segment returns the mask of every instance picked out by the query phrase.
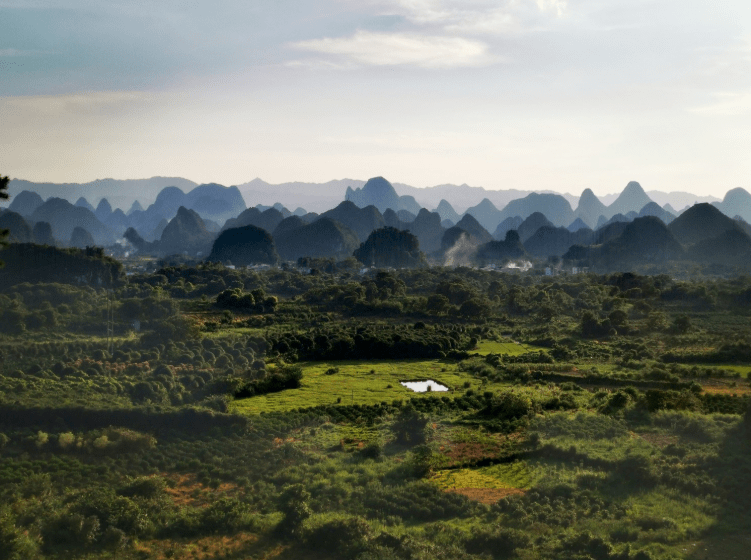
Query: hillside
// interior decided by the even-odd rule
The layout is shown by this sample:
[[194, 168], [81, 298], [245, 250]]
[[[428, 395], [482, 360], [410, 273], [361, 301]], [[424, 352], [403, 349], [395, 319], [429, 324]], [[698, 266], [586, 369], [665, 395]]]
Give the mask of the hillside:
[[633, 267], [648, 264], [663, 264], [667, 262], [681, 260], [686, 256], [680, 244], [662, 221], [657, 218], [649, 216], [636, 219], [626, 225], [621, 235], [599, 246], [593, 248], [591, 254], [591, 265], [598, 269], [613, 270], [628, 270]]
[[178, 210], [176, 215], [167, 225], [162, 233], [159, 243], [159, 250], [162, 255], [182, 254], [186, 253], [192, 256], [198, 256], [208, 254], [215, 237], [212, 233], [208, 231], [201, 217], [194, 211], [181, 206]]
[[504, 218], [501, 211], [497, 209], [489, 199], [485, 198], [478, 205], [468, 208], [466, 213], [472, 216], [488, 231], [495, 231], [496, 229]]
[[481, 245], [477, 248], [476, 259], [481, 266], [489, 263], [502, 264], [509, 260], [521, 258], [528, 255], [518, 233], [514, 230], [508, 230], [503, 241], [494, 240]]
[[529, 254], [538, 258], [546, 258], [552, 256], [561, 256], [567, 252], [571, 246], [578, 244], [581, 245], [590, 245], [594, 242], [595, 234], [592, 230], [585, 228], [580, 229], [575, 232], [571, 232], [567, 228], [550, 226], [544, 226], [537, 229], [534, 234], [524, 242], [524, 247]]
[[382, 213], [389, 209], [396, 211], [402, 210], [406, 210], [415, 214], [419, 212], [420, 206], [412, 196], [399, 196], [391, 183], [382, 177], [376, 177], [370, 179], [360, 188], [347, 187], [345, 195], [345, 201], [351, 201], [361, 208], [373, 205]]
[[419, 242], [416, 236], [406, 231], [401, 231], [394, 228], [384, 227], [374, 231], [368, 236], [367, 240], [356, 249], [353, 254], [355, 258], [366, 266], [374, 266], [378, 268], [411, 268], [425, 266], [426, 262], [424, 254], [420, 251]]
[[419, 240], [421, 250], [428, 254], [440, 250], [441, 242], [445, 229], [442, 225], [440, 215], [436, 212], [430, 212], [423, 208], [419, 212], [412, 223], [407, 225], [406, 229], [409, 229]]
[[581, 194], [575, 214], [576, 218], [581, 219], [591, 230], [596, 226], [600, 216], [607, 214], [607, 208], [596, 196], [591, 189], [585, 189]]
[[479, 223], [474, 217], [469, 214], [465, 214], [455, 227], [464, 230], [480, 243], [486, 243], [493, 240], [493, 238]]
[[360, 208], [351, 201], [344, 201], [334, 208], [319, 215], [322, 218], [329, 218], [341, 223], [355, 231], [360, 241], [363, 242], [367, 239], [372, 231], [385, 227], [385, 222], [382, 215], [376, 207], [371, 205], [363, 208]]
[[150, 202], [156, 199], [159, 192], [166, 187], [173, 186], [187, 191], [198, 185], [194, 182], [180, 177], [153, 177], [148, 179], [128, 179], [124, 180], [110, 179], [100, 179], [86, 183], [55, 183], [33, 182], [20, 179], [11, 179], [8, 191], [12, 198], [24, 190], [38, 193], [44, 199], [53, 198], [62, 198], [72, 202], [82, 197], [93, 202], [106, 198], [117, 208], [129, 208], [136, 199]]
[[687, 257], [692, 260], [704, 264], [716, 264], [747, 269], [751, 268], [751, 237], [738, 229], [729, 229], [714, 238], [702, 240], [691, 246], [687, 251]]
[[275, 232], [274, 240], [277, 251], [283, 260], [297, 261], [299, 257], [332, 258], [342, 260], [351, 256], [360, 243], [355, 232], [346, 226], [329, 218], [324, 217], [313, 222], [287, 231]]
[[8, 209], [23, 216], [29, 216], [40, 206], [45, 202], [38, 193], [29, 191], [22, 191], [12, 199], [11, 203]]
[[630, 212], [638, 212], [652, 201], [638, 182], [631, 181], [612, 204], [607, 207], [607, 211], [604, 215], [609, 218], [617, 214], [622, 214], [626, 215]]
[[32, 229], [22, 215], [16, 212], [9, 210], [0, 213], [0, 231], [8, 229], [9, 233], [7, 240], [13, 243], [28, 243], [34, 241], [33, 236]]
[[669, 224], [668, 228], [678, 241], [686, 247], [709, 239], [716, 238], [728, 231], [740, 229], [734, 220], [728, 217], [712, 205], [708, 203], [700, 203], [691, 207]]
[[227, 220], [222, 229], [225, 230], [233, 228], [242, 227], [249, 225], [253, 225], [268, 232], [273, 232], [280, 223], [285, 219], [282, 213], [276, 208], [271, 208], [261, 211], [256, 206], [243, 211], [235, 218], [231, 218]]
[[236, 266], [245, 266], [255, 264], [276, 264], [279, 259], [272, 236], [267, 231], [252, 225], [229, 229], [222, 232], [214, 243], [207, 261], [220, 262], [224, 263], [229, 262]]
[[493, 234], [494, 239], [499, 240], [505, 239], [506, 233], [511, 230], [518, 230], [519, 226], [525, 221], [519, 216], [513, 216], [505, 219], [498, 225]]
[[501, 212], [501, 220], [508, 217], [519, 216], [525, 219], [534, 213], [538, 212], [544, 214], [548, 220], [557, 226], [565, 226], [571, 223], [575, 218], [574, 213], [568, 200], [561, 195], [553, 194], [546, 194], [532, 193], [524, 198], [511, 201]]
[[539, 212], [535, 212], [530, 215], [516, 228], [523, 243], [526, 243], [527, 240], [532, 237], [537, 230], [542, 227], [550, 227], [555, 228], [556, 226], [546, 218], [546, 216]]
[[50, 223], [54, 238], [66, 242], [71, 238], [74, 228], [81, 227], [91, 234], [96, 244], [100, 246], [106, 246], [115, 242], [118, 236], [109, 228], [100, 222], [92, 212], [86, 208], [75, 206], [65, 200], [58, 198], [50, 198], [35, 210], [30, 218], [33, 222], [44, 221]]

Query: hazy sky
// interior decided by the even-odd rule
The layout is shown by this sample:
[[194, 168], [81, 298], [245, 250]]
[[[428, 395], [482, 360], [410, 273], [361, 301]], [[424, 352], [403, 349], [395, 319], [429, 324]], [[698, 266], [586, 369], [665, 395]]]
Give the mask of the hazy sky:
[[639, 180], [646, 190], [683, 190], [722, 197], [731, 187], [751, 188], [751, 4], [746, 0], [317, 0], [187, 1], [65, 0], [0, 0], [0, 173], [35, 181], [84, 182], [103, 177], [130, 178], [170, 175], [229, 185], [260, 177], [269, 182], [316, 181], [377, 176], [422, 187], [445, 183], [462, 183], [489, 188], [549, 189], [577, 194], [589, 186], [599, 195], [621, 190], [629, 180]]

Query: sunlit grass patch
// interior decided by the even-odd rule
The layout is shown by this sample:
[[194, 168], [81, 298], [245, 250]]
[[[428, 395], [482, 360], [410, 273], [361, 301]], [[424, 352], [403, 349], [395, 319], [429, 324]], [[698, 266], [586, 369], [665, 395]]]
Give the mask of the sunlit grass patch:
[[742, 378], [748, 378], [751, 371], [751, 366], [747, 365], [737, 365], [715, 364], [702, 364], [702, 367], [709, 368], [717, 368], [729, 371], [735, 373], [739, 373]]
[[221, 556], [228, 557], [241, 554], [252, 548], [262, 550], [255, 544], [259, 541], [256, 535], [245, 533], [240, 533], [232, 536], [209, 536], [196, 539], [180, 539], [150, 540], [137, 543], [134, 547], [135, 551], [144, 557], [153, 558], [157, 560], [165, 560], [171, 558], [192, 558], [198, 560], [217, 558]]
[[545, 351], [543, 348], [522, 344], [509, 339], [503, 339], [502, 341], [486, 340], [481, 340], [473, 351], [481, 355], [496, 354], [515, 356], [531, 352]]
[[373, 444], [384, 445], [390, 437], [390, 433], [384, 424], [375, 425], [338, 424], [326, 423], [310, 431], [306, 434], [300, 434], [303, 442], [313, 448], [321, 450], [333, 450], [354, 451]]
[[[333, 404], [352, 405], [370, 405], [414, 398], [444, 396], [451, 398], [462, 393], [456, 389], [463, 388], [464, 381], [469, 381], [474, 388], [480, 385], [469, 374], [458, 370], [455, 364], [433, 360], [429, 361], [372, 361], [312, 362], [302, 363], [303, 375], [301, 387], [236, 401], [231, 406], [233, 412], [253, 414], [264, 412], [275, 412]], [[430, 379], [448, 387], [451, 391], [438, 393], [417, 393], [400, 385], [399, 381], [422, 380]]]
[[439, 471], [431, 478], [431, 482], [435, 484], [440, 488], [446, 490], [465, 488], [488, 489], [509, 489], [526, 490], [530, 488], [536, 478], [527, 463], [523, 461], [514, 461], [516, 462], [495, 465], [473, 469], [468, 468]]
[[713, 526], [716, 522], [717, 507], [708, 503], [705, 499], [687, 494], [676, 489], [659, 486], [653, 490], [633, 495], [628, 501], [628, 518], [641, 528], [640, 538], [645, 544], [651, 541], [679, 543], [702, 534]]

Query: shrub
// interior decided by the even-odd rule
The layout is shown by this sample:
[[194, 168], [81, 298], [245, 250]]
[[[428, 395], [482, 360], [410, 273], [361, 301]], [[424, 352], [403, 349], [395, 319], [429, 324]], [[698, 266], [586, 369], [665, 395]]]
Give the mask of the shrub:
[[372, 530], [366, 520], [360, 517], [352, 517], [352, 518], [330, 521], [310, 530], [305, 536], [304, 543], [313, 550], [324, 551], [328, 555], [344, 558], [354, 558], [359, 552], [364, 551], [368, 543], [372, 538]]

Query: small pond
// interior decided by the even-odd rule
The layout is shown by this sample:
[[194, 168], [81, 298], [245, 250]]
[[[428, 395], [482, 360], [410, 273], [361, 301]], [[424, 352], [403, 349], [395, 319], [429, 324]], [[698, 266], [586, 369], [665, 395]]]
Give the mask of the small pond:
[[442, 385], [432, 380], [428, 380], [424, 381], [402, 382], [399, 383], [415, 392], [444, 392], [449, 390], [448, 387]]

